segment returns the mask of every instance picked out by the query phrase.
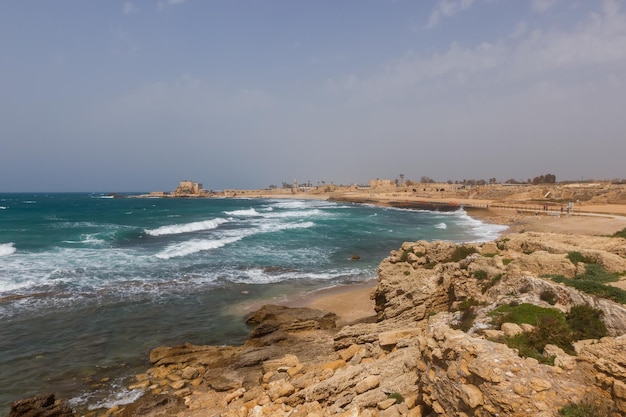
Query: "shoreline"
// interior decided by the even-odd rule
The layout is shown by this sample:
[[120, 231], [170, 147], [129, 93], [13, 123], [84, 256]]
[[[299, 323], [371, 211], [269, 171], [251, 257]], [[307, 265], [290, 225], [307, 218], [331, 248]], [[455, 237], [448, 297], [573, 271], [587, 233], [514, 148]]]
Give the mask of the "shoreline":
[[[608, 236], [626, 228], [626, 217], [614, 215], [601, 215], [595, 216], [587, 215], [553, 216], [544, 214], [520, 213], [512, 210], [492, 208], [464, 208], [467, 214], [474, 219], [490, 224], [504, 225], [509, 227], [501, 233], [500, 237], [513, 233], [522, 233], [528, 231], [591, 236], [598, 235]], [[374, 301], [370, 296], [377, 284], [377, 278], [362, 283], [341, 285], [312, 291], [307, 293], [290, 296], [283, 300], [275, 301], [274, 304], [290, 307], [305, 307], [327, 311], [337, 314], [337, 323], [338, 327], [363, 320], [367, 320], [376, 315], [374, 308]], [[254, 311], [272, 300], [265, 300], [241, 306], [241, 313]], [[381, 206], [391, 206], [386, 200]], [[371, 201], [366, 204], [377, 204]]]

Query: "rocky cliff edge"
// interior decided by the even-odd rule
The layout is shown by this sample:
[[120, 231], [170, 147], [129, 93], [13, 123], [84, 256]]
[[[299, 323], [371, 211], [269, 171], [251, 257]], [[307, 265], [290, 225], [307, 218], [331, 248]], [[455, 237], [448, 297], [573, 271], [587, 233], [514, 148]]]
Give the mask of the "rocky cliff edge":
[[[149, 357], [153, 367], [137, 377], [131, 388], [145, 390], [144, 396], [133, 404], [106, 412], [123, 416], [225, 416], [250, 417], [273, 416], [412, 416], [557, 416], [563, 407], [584, 404], [609, 416], [626, 415], [626, 308], [622, 303], [574, 289], [566, 280], [576, 280], [599, 267], [617, 281], [600, 284], [619, 288], [626, 268], [626, 239], [523, 232], [509, 235], [493, 242], [460, 245], [444, 242], [406, 242], [379, 265], [377, 286], [371, 294], [376, 303], [375, 319], [336, 328], [334, 314], [317, 310], [267, 306], [247, 318], [254, 328], [244, 346], [165, 346], [154, 349]], [[502, 322], [498, 309], [531, 305], [566, 315], [576, 306], [590, 306], [602, 320], [605, 335], [598, 339], [573, 340], [570, 349], [547, 343], [538, 357], [521, 354], [522, 348], [509, 347], [517, 334], [534, 335], [541, 324]]]

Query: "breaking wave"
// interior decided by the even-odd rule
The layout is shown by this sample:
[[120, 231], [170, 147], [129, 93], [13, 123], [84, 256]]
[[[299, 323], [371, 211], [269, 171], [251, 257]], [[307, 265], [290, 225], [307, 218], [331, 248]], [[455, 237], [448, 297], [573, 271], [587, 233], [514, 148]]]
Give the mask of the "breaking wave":
[[144, 231], [149, 235], [154, 236], [158, 236], [178, 234], [194, 232], [214, 229], [218, 227], [222, 224], [227, 223], [228, 219], [218, 218], [215, 219], [184, 224], [179, 224], [164, 226], [154, 229]]

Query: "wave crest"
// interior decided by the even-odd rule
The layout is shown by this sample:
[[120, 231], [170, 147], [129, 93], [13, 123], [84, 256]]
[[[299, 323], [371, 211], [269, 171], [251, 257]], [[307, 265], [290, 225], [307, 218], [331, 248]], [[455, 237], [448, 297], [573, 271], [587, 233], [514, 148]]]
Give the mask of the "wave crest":
[[149, 235], [154, 236], [159, 236], [194, 232], [199, 231], [215, 229], [224, 223], [228, 223], [228, 220], [221, 218], [216, 218], [216, 219], [184, 224], [179, 224], [164, 226], [154, 229], [144, 231]]
[[0, 257], [3, 256], [8, 256], [16, 252], [16, 248], [15, 248], [13, 243], [11, 241], [10, 243], [0, 244]]

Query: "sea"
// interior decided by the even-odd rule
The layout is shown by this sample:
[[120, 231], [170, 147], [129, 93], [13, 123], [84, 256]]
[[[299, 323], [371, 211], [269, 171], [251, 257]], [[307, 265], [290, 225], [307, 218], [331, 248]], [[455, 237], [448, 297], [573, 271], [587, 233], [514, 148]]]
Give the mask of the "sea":
[[444, 240], [458, 243], [494, 240], [505, 227], [483, 223], [467, 215], [466, 211], [434, 212], [315, 200], [279, 199], [203, 199], [135, 198], [131, 195], [110, 195], [98, 193], [41, 193], [33, 194], [0, 194], [0, 416], [8, 415], [11, 401], [50, 392], [68, 401], [77, 410], [83, 412], [130, 403], [142, 395], [141, 391], [126, 389], [134, 375], [149, 369], [149, 351], [158, 346], [186, 343], [223, 345], [243, 343], [249, 333], [244, 317], [245, 306], [261, 302], [276, 303], [334, 286], [353, 285], [375, 279], [378, 264], [405, 241]]

